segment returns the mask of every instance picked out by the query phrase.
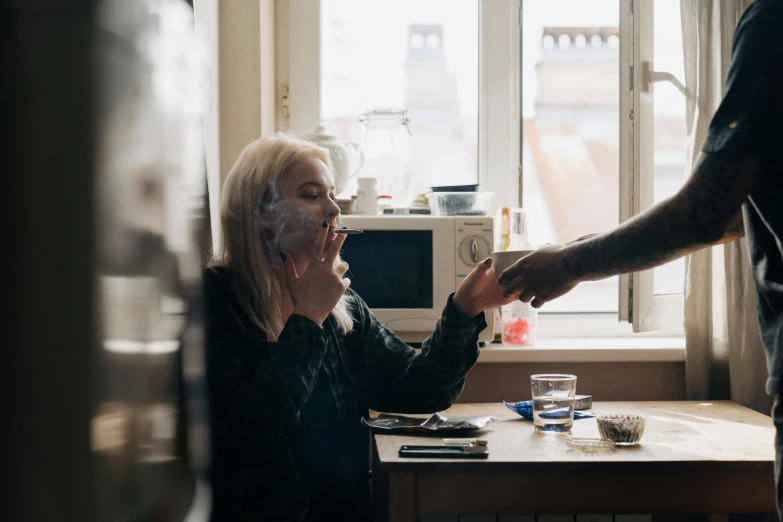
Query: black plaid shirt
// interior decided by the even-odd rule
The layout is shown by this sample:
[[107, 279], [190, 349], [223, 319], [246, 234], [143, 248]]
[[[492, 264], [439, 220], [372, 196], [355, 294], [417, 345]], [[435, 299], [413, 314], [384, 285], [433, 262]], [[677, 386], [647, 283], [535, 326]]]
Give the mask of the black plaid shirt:
[[207, 367], [213, 439], [213, 521], [322, 520], [361, 520], [370, 516], [368, 481], [369, 434], [359, 421], [370, 409], [401, 413], [430, 413], [448, 408], [461, 393], [465, 376], [478, 359], [478, 333], [486, 327], [483, 314], [474, 319], [468, 319], [448, 300], [434, 333], [425, 341], [419, 354], [377, 321], [362, 299], [350, 290], [355, 329], [348, 335], [341, 334], [331, 316], [322, 328], [303, 316], [293, 315], [288, 320], [277, 342], [268, 342], [265, 335], [246, 318], [233, 292], [231, 269], [215, 268], [205, 271], [205, 295], [207, 310]]

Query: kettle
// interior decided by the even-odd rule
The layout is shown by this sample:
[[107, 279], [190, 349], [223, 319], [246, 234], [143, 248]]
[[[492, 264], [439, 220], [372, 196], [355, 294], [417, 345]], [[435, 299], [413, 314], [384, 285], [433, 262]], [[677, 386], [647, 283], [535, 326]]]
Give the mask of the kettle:
[[[315, 130], [315, 133], [305, 137], [305, 139], [322, 147], [328, 150], [329, 152], [335, 178], [335, 192], [338, 196], [344, 190], [349, 180], [358, 173], [362, 166], [364, 161], [364, 155], [361, 146], [353, 142], [342, 143], [335, 136], [329, 135], [324, 125], [318, 125]], [[348, 149], [353, 149], [356, 160], [356, 165], [352, 169], [350, 163]]]

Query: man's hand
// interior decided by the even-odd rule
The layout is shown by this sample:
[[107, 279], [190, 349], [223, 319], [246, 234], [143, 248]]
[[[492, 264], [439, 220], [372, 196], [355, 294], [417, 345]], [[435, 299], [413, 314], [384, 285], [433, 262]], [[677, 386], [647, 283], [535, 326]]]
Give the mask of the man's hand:
[[701, 155], [692, 175], [677, 194], [620, 225], [617, 229], [605, 234], [584, 236], [564, 246], [548, 245], [518, 261], [501, 274], [500, 281], [506, 293], [521, 292], [520, 299], [537, 307], [568, 292], [580, 282], [603, 279], [614, 275], [649, 269], [661, 265], [696, 249], [732, 240], [742, 236], [740, 209], [752, 187], [760, 167], [756, 159], [728, 156], [719, 152]]
[[[604, 234], [584, 237], [564, 247], [546, 247], [542, 252], [554, 253], [564, 248], [559, 257], [547, 256], [546, 262], [559, 262], [563, 266], [553, 266], [545, 269], [538, 263], [526, 277], [527, 284], [543, 293], [545, 284], [550, 290], [546, 296], [542, 295], [537, 304], [563, 294], [580, 281], [593, 281], [620, 274], [651, 269], [698, 249], [732, 240], [742, 236], [740, 210], [754, 183], [761, 164], [751, 157], [739, 157], [722, 153], [709, 153], [701, 155], [692, 175], [677, 194], [627, 221], [614, 230]], [[522, 263], [513, 271], [513, 278], [522, 275]], [[516, 284], [506, 290], [519, 290], [523, 284]], [[540, 283], [535, 279], [545, 274], [548, 278]]]
[[561, 296], [573, 289], [582, 279], [571, 270], [568, 258], [568, 247], [557, 245], [546, 245], [516, 262], [500, 274], [499, 282], [503, 287], [506, 295], [513, 295], [519, 293], [519, 299], [524, 302], [532, 302], [533, 308], [539, 308], [546, 302]]

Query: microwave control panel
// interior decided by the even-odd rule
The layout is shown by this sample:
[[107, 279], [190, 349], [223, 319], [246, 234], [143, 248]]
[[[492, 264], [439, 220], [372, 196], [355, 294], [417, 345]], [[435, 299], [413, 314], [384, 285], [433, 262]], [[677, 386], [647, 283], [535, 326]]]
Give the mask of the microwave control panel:
[[493, 228], [493, 218], [489, 216], [460, 216], [455, 219], [456, 272], [456, 288], [461, 282], [477, 265], [485, 260], [493, 250], [494, 233]]

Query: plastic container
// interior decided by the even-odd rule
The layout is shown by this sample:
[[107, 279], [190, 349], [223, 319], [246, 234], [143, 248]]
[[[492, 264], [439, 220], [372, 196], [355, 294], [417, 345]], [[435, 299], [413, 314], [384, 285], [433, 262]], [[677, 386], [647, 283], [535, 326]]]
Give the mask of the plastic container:
[[432, 214], [436, 216], [442, 215], [446, 216], [469, 215], [488, 215], [491, 202], [494, 192], [434, 192], [427, 194]]
[[358, 178], [358, 184], [356, 208], [356, 213], [360, 215], [377, 215], [377, 178]]
[[465, 185], [443, 186], [436, 186], [430, 187], [433, 192], [477, 192], [478, 187], [477, 183], [472, 185]]
[[537, 330], [538, 311], [528, 303], [524, 303], [520, 301], [515, 301], [502, 307], [503, 337], [503, 344], [514, 346], [535, 346]]
[[378, 195], [377, 202], [378, 214], [382, 214], [386, 213], [386, 209], [392, 209], [392, 195]]

